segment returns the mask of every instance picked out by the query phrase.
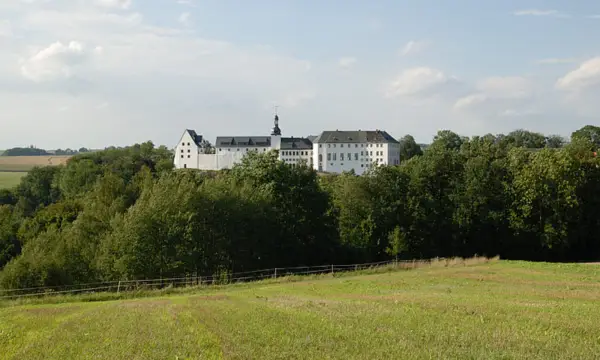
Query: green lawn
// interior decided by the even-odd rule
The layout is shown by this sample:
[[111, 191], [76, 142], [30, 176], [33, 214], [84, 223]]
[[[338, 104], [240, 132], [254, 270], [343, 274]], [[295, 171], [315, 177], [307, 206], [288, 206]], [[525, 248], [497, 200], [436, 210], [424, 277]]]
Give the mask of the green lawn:
[[5, 188], [11, 188], [19, 184], [21, 178], [27, 174], [27, 172], [4, 172], [0, 171], [0, 189]]
[[99, 302], [77, 302], [49, 305], [4, 305], [0, 311], [0, 358], [5, 359], [599, 359], [600, 352], [600, 265], [557, 265], [500, 261], [472, 266], [434, 267], [367, 275], [313, 278], [295, 282], [262, 283], [196, 291], [192, 293], [150, 298]]

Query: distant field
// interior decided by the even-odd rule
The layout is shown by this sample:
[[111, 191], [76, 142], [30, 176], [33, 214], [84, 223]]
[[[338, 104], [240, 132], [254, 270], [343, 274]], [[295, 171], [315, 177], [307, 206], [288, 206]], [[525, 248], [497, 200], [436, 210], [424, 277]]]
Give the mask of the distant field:
[[70, 156], [4, 156], [0, 156], [0, 171], [28, 171], [36, 166], [52, 166], [64, 164], [72, 157]]
[[1, 172], [0, 170], [0, 189], [7, 188], [11, 188], [19, 184], [21, 178], [27, 174], [27, 172]]
[[296, 282], [264, 282], [213, 289], [196, 289], [184, 294], [141, 299], [94, 302], [78, 302], [50, 305], [11, 305], [6, 302], [0, 310], [0, 350], [4, 359], [345, 359], [600, 359], [600, 265], [544, 264], [496, 261], [491, 263], [467, 266], [429, 267], [408, 271], [306, 278]]

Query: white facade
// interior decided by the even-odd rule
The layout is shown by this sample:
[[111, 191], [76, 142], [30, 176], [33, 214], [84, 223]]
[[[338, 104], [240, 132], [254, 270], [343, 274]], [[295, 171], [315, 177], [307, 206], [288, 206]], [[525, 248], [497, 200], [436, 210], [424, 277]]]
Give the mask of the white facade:
[[279, 159], [288, 164], [294, 166], [299, 165], [303, 163], [309, 165], [310, 167], [314, 167], [313, 154], [313, 149], [304, 149], [296, 150], [298, 149], [283, 150], [283, 149], [279, 151]]
[[186, 130], [175, 148], [174, 161], [175, 168], [198, 168], [198, 164], [200, 152], [199, 138], [201, 142], [201, 137], [198, 138], [195, 132], [190, 130]]
[[385, 132], [375, 131], [354, 131], [350, 132], [344, 131], [324, 132], [314, 140], [313, 147], [313, 159], [314, 167], [317, 171], [337, 173], [352, 171], [357, 175], [361, 175], [372, 167], [384, 165], [397, 165], [400, 163], [399, 148], [399, 143]]
[[192, 130], [186, 130], [175, 149], [175, 155], [174, 162], [175, 168], [191, 168], [205, 170], [216, 170], [229, 169], [241, 161], [250, 152], [264, 153], [276, 149], [280, 160], [292, 166], [296, 166], [304, 163], [320, 172], [342, 173], [353, 170], [356, 175], [361, 175], [374, 166], [389, 165], [398, 165], [400, 161], [400, 149], [398, 141], [384, 131], [324, 131], [312, 141], [307, 138], [281, 138], [281, 131], [278, 126], [278, 119], [276, 115], [275, 124], [271, 136], [246, 137], [218, 137], [215, 146], [215, 154], [204, 154], [201, 147], [202, 137], [198, 135]]

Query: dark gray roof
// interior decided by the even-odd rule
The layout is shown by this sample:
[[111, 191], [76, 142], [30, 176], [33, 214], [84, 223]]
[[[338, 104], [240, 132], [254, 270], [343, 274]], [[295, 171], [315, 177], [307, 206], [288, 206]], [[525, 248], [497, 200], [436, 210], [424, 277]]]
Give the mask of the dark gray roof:
[[307, 138], [281, 138], [281, 150], [288, 150], [297, 149], [302, 150], [311, 149], [312, 151], [313, 146], [312, 142]]
[[202, 135], [198, 135], [194, 130], [186, 129], [186, 130], [193, 140], [197, 146], [201, 146], [201, 143], [203, 139]]
[[311, 143], [315, 141], [314, 140], [318, 137], [317, 136], [311, 135], [309, 136], [307, 136], [307, 138], [310, 142], [311, 140]]
[[234, 137], [217, 137], [215, 147], [225, 147], [223, 148], [232, 147], [271, 147], [271, 138], [268, 136], [236, 136]]
[[381, 130], [369, 131], [337, 131], [324, 131], [317, 138], [312, 141], [315, 143], [400, 143], [386, 132]]

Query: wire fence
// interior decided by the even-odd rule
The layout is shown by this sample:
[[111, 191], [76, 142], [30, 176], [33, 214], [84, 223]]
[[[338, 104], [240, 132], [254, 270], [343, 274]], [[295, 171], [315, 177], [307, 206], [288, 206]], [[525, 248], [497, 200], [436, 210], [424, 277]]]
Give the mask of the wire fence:
[[306, 275], [331, 274], [369, 269], [393, 265], [419, 264], [428, 263], [434, 260], [443, 260], [438, 258], [430, 260], [398, 260], [356, 264], [288, 267], [238, 272], [221, 273], [216, 275], [202, 276], [194, 274], [181, 277], [100, 282], [81, 284], [35, 287], [15, 289], [0, 289], [0, 299], [12, 299], [28, 297], [50, 296], [64, 294], [84, 294], [104, 292], [113, 293], [183, 287], [192, 287], [222, 285], [272, 279], [291, 276]]

